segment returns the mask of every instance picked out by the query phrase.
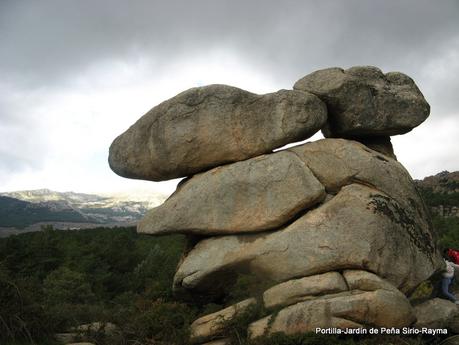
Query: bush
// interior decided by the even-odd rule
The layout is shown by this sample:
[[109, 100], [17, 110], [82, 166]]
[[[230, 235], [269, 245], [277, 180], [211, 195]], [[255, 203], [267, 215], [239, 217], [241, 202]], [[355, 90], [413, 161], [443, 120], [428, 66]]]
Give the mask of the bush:
[[14, 281], [3, 266], [0, 272], [0, 343], [6, 340], [13, 341], [23, 339], [32, 343], [35, 338], [48, 338], [53, 330], [53, 325], [49, 320], [42, 305], [40, 303], [39, 288], [32, 279], [22, 279]]
[[158, 342], [164, 342], [164, 344], [187, 344], [189, 336], [189, 326], [195, 318], [196, 314], [191, 308], [184, 304], [171, 302], [165, 302], [158, 300], [147, 305], [143, 305], [132, 313], [130, 319], [125, 319], [126, 314], [118, 321], [118, 325], [122, 325], [122, 331], [125, 339], [136, 340], [138, 343], [143, 344], [150, 340], [155, 344]]

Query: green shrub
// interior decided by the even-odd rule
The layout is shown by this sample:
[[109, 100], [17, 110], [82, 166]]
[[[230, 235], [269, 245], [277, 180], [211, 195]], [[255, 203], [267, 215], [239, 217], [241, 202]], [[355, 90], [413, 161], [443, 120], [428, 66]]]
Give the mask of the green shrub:
[[123, 336], [127, 339], [134, 340], [141, 344], [145, 344], [149, 340], [160, 342], [165, 342], [165, 344], [187, 344], [189, 336], [189, 326], [195, 318], [196, 314], [191, 308], [184, 304], [171, 302], [164, 302], [159, 300], [148, 305], [143, 305], [132, 314], [130, 319], [123, 319], [119, 320], [118, 325], [122, 325]]

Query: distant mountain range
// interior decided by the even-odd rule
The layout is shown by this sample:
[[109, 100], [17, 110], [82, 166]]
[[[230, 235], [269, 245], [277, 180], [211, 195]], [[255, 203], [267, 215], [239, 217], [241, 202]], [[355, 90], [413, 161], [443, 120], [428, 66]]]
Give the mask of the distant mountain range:
[[148, 210], [160, 204], [166, 199], [166, 195], [154, 194], [147, 197], [142, 197], [129, 195], [114, 195], [106, 196], [69, 192], [58, 192], [47, 189], [39, 189], [4, 193], [0, 193], [0, 232], [15, 229], [35, 230], [41, 224], [46, 223], [57, 224], [61, 226], [67, 224], [69, 228], [78, 228], [85, 224], [83, 227], [102, 225], [107, 226], [122, 226], [135, 224]]
[[[126, 226], [133, 225], [142, 218], [146, 211], [161, 204], [167, 196], [159, 193], [148, 195], [133, 194], [101, 195], [66, 192], [58, 192], [47, 189], [39, 189], [4, 193], [0, 193], [0, 237], [19, 232], [40, 230], [41, 225], [51, 224], [60, 229], [69, 229], [92, 228], [99, 226]], [[433, 215], [438, 215], [444, 217], [459, 217], [459, 171], [453, 172], [444, 171], [438, 174], [427, 177], [422, 180], [415, 180], [416, 184]]]

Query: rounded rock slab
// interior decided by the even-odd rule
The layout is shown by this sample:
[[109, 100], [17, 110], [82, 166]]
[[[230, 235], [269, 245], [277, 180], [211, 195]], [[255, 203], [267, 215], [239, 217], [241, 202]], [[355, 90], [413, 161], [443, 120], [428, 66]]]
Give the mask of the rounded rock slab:
[[189, 233], [199, 235], [216, 235], [263, 231], [280, 227], [295, 217], [298, 213], [315, 205], [323, 200], [325, 196], [325, 188], [315, 177], [307, 166], [293, 153], [286, 151], [281, 151], [226, 165], [194, 176], [181, 185], [173, 195], [163, 204], [149, 211], [138, 225], [138, 232], [156, 235], [176, 233]]
[[328, 68], [314, 72], [297, 81], [293, 89], [307, 91], [315, 94], [327, 104], [329, 114], [327, 124], [322, 131], [326, 137], [386, 136], [402, 134], [407, 133], [426, 120], [430, 112], [430, 107], [413, 80], [406, 75], [398, 72], [392, 72], [385, 74], [378, 68], [370, 66], [358, 66], [345, 70], [338, 68]]
[[[421, 282], [430, 277], [441, 265], [440, 257], [434, 246], [426, 245], [423, 231], [421, 223], [415, 218], [411, 219], [408, 213], [393, 199], [375, 189], [359, 184], [352, 184], [342, 188], [336, 196], [326, 203], [307, 213], [284, 229], [268, 233], [225, 236], [209, 238], [201, 241], [190, 251], [180, 264], [174, 279], [174, 287], [178, 290], [182, 288], [197, 292], [213, 290], [216, 285], [215, 281], [221, 282], [227, 271], [245, 271], [276, 282], [285, 281], [296, 277], [317, 274], [329, 271], [356, 268], [372, 271], [389, 281], [403, 292], [409, 292]], [[230, 287], [233, 277], [228, 275], [229, 280], [223, 282]]]
[[290, 143], [307, 139], [318, 131], [325, 123], [327, 116], [326, 105], [316, 96], [306, 92], [291, 90], [281, 90], [277, 92], [261, 95], [254, 94], [238, 88], [225, 85], [210, 85], [187, 90], [151, 109], [124, 133], [115, 139], [110, 148], [109, 163], [112, 170], [119, 175], [130, 178], [160, 181], [192, 175], [226, 163], [239, 161], [254, 157]]

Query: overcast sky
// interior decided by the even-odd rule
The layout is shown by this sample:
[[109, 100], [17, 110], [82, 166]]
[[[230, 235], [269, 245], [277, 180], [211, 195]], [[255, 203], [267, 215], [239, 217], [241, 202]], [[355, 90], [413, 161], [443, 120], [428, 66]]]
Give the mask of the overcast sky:
[[112, 173], [107, 164], [108, 149], [111, 141], [155, 105], [190, 87], [224, 82], [259, 94], [292, 87], [295, 81], [314, 70], [334, 66], [346, 68], [356, 65], [376, 65], [385, 72], [400, 71], [410, 75], [416, 82], [431, 106], [431, 117], [423, 124], [408, 134], [392, 138], [397, 156], [416, 179], [445, 170], [459, 171], [459, 1], [406, 0], [364, 1], [342, 0], [298, 1], [202, 0], [185, 1], [59, 0], [0, 0], [0, 191], [46, 188], [62, 191], [103, 192], [136, 189], [150, 189], [169, 193], [174, 189], [176, 181], [157, 183], [124, 179]]

